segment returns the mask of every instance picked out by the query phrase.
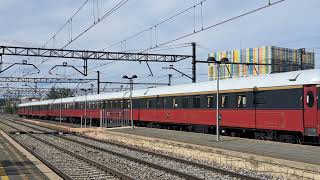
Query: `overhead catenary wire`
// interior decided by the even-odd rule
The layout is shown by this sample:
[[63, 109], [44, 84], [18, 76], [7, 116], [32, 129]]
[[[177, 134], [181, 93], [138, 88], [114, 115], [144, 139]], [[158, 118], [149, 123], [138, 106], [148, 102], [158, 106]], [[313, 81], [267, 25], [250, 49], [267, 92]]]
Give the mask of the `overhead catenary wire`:
[[[153, 48], [148, 51], [157, 51], [157, 48], [159, 49], [164, 47], [166, 45], [161, 46], [161, 44], [159, 45], [158, 46], [157, 39], [155, 39], [156, 43], [156, 46], [158, 47], [154, 48]], [[109, 62], [105, 64], [110, 64], [114, 62]], [[202, 27], [202, 30], [204, 30], [206, 29]], [[155, 33], [157, 33], [156, 28], [155, 29]], [[194, 30], [194, 32], [193, 35], [195, 32]], [[166, 50], [168, 49], [163, 49]], [[89, 68], [92, 69], [94, 68]], [[170, 41], [169, 43], [171, 43]], [[159, 51], [161, 51], [160, 49]], [[100, 65], [99, 67], [101, 67]], [[125, 49], [126, 51], [126, 48]]]
[[[68, 46], [83, 35], [84, 34], [86, 33], [95, 26], [101, 22], [106, 18], [108, 17], [115, 12], [121, 7], [126, 4], [129, 0], [121, 0], [120, 2], [115, 5], [115, 6], [105, 13], [102, 17], [97, 20], [99, 21], [93, 21], [95, 22], [83, 31], [77, 35], [69, 41], [63, 46], [60, 48], [62, 49], [66, 48]], [[67, 24], [70, 22], [72, 22], [72, 18], [83, 8], [86, 3], [87, 5], [88, 0], [87, 0], [65, 24], [57, 31], [60, 32], [65, 26]], [[38, 66], [44, 63], [50, 59], [51, 58], [47, 58], [47, 59], [42, 61], [41, 63], [36, 65], [37, 66]], [[54, 33], [56, 34], [52, 37], [55, 37], [57, 33]], [[52, 38], [50, 38], [49, 43], [51, 39]], [[71, 33], [72, 35], [72, 32]]]
[[83, 8], [88, 2], [90, 0], [86, 0], [78, 9], [63, 25], [58, 29], [59, 30], [55, 32], [57, 33], [53, 33], [55, 34], [41, 47], [46, 47], [47, 44], [56, 37], [59, 32], [67, 25], [69, 24], [70, 20], [72, 20]]
[[285, 1], [286, 0], [279, 0], [275, 2], [271, 2], [264, 6], [262, 6], [258, 8], [248, 11], [237, 16], [235, 16], [217, 23], [200, 29], [195, 31], [196, 32], [192, 32], [171, 40], [164, 42], [163, 42], [159, 44], [155, 47], [148, 48], [143, 51], [147, 51], [156, 48], [160, 46], [166, 45], [179, 40], [189, 37], [196, 34], [213, 28], [224, 24], [238, 19], [243, 17], [254, 13], [267, 8], [275, 5]]
[[208, 0], [202, 0], [202, 1], [191, 6], [171, 16], [163, 20], [158, 23], [144, 29], [136, 33], [131, 36], [128, 37], [109, 46], [102, 49], [103, 50], [104, 50], [119, 44], [123, 42], [123, 41], [127, 41], [142, 34], [143, 33], [148, 31], [151, 30], [151, 35], [153, 29], [156, 29], [156, 27], [164, 23], [165, 23], [170, 20], [173, 19], [178, 16], [192, 9], [193, 8], [203, 4], [203, 3], [207, 1]]

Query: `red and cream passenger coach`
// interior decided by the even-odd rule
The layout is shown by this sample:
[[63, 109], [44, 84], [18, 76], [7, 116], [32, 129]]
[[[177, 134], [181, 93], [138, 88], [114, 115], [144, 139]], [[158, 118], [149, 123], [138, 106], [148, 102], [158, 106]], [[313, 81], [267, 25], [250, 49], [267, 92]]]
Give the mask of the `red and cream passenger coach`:
[[[221, 131], [228, 135], [262, 139], [298, 143], [302, 142], [319, 143], [320, 129], [320, 103], [318, 99], [320, 91], [320, 70], [304, 70], [298, 71], [257, 76], [225, 79], [220, 81], [220, 96], [219, 100], [221, 116]], [[204, 82], [145, 89], [133, 90], [133, 118], [136, 125], [193, 131], [199, 131], [207, 133], [214, 133], [215, 129], [216, 83], [215, 81]], [[53, 119], [60, 116], [60, 106], [62, 115], [66, 121], [79, 121], [80, 117], [85, 115], [90, 116], [97, 125], [100, 124], [100, 111], [103, 110], [122, 113], [129, 110], [129, 91], [116, 92], [59, 99], [19, 104], [19, 115], [37, 118]], [[113, 114], [110, 118], [120, 119]]]

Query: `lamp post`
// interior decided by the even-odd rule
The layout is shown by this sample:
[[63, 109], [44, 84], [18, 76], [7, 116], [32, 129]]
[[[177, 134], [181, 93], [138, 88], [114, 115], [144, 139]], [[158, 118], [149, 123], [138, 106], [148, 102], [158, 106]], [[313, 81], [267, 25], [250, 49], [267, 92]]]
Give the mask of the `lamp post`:
[[[85, 92], [85, 108], [84, 108], [85, 110], [84, 119], [86, 123], [87, 113], [87, 92], [91, 90], [92, 89], [79, 89], [84, 92]], [[82, 126], [82, 121], [81, 123], [81, 128]]]
[[219, 129], [221, 117], [219, 111], [219, 87], [220, 71], [219, 73], [220, 68], [220, 64], [224, 64], [229, 62], [229, 59], [227, 58], [223, 58], [219, 61], [218, 61], [213, 57], [208, 57], [208, 60], [206, 60], [216, 64], [217, 66], [216, 73], [217, 71], [217, 76], [216, 89], [217, 87], [216, 94], [216, 141], [218, 141], [220, 140], [220, 136]]
[[128, 79], [130, 84], [130, 108], [131, 124], [132, 130], [134, 130], [133, 115], [133, 101], [132, 97], [133, 85], [133, 79], [138, 78], [136, 77], [138, 76], [134, 75], [131, 77], [129, 77], [125, 75], [126, 76], [121, 77], [124, 79]]
[[60, 94], [59, 92], [60, 96], [60, 116], [59, 121], [61, 125], [62, 117], [62, 93], [60, 88]]

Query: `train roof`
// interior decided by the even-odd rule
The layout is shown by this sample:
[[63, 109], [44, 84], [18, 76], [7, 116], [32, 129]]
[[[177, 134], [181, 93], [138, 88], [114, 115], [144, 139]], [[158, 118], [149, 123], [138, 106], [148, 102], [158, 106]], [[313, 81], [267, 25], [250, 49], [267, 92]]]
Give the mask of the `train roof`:
[[[311, 70], [305, 70], [271, 74], [255, 76], [232, 78], [220, 80], [220, 85], [219, 90], [223, 91], [226, 90], [235, 90], [253, 88], [264, 88], [271, 87], [292, 86], [297, 85], [316, 84], [320, 84], [320, 69], [313, 69]], [[169, 95], [190, 93], [201, 92], [216, 91], [216, 81], [209, 81], [196, 83], [184, 84], [144, 89], [133, 90], [133, 97], [144, 97], [162, 95]], [[19, 107], [38, 105], [58, 104], [62, 102], [62, 103], [66, 103], [90, 101], [96, 101], [112, 99], [118, 99], [129, 98], [129, 91], [123, 91], [121, 92], [111, 92], [92, 95], [72, 97], [59, 99], [39, 101], [19, 104]]]

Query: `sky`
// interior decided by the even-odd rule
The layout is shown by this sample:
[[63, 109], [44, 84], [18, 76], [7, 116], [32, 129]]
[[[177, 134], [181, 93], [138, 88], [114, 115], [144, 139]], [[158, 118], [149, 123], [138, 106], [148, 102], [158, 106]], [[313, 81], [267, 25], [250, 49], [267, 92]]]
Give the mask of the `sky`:
[[[145, 0], [128, 0], [125, 4], [102, 20], [80, 37], [65, 48], [70, 49], [78, 49], [135, 52], [139, 52], [164, 43], [246, 12], [268, 4], [268, 0], [207, 0], [182, 14], [162, 24], [154, 26], [158, 23], [202, 1], [200, 0], [163, 0], [159, 1]], [[161, 48], [155, 48], [146, 52], [191, 55], [191, 48], [188, 43], [197, 42], [197, 60], [206, 60], [208, 53], [213, 51], [237, 49], [270, 45], [292, 48], [305, 48], [309, 51], [315, 51], [316, 68], [320, 68], [319, 54], [320, 50], [320, 23], [319, 0], [286, 0], [278, 4], [254, 13], [165, 45]], [[112, 8], [122, 0], [89, 0], [72, 20], [72, 26], [70, 22], [53, 38], [52, 37], [58, 30], [80, 7], [85, 1], [64, 0], [48, 1], [30, 0], [26, 1], [18, 0], [0, 0], [0, 15], [2, 19], [0, 31], [0, 45], [6, 45], [40, 47], [46, 44], [46, 48], [61, 48], [77, 35], [83, 31], [112, 9]], [[79, 78], [96, 78], [96, 71], [101, 71], [101, 81], [123, 81], [121, 76], [137, 74], [137, 82], [151, 82], [168, 83], [168, 74], [173, 74], [173, 84], [190, 83], [190, 79], [164, 67], [168, 67], [171, 63], [149, 63], [154, 76], [151, 76], [146, 63], [131, 62], [89, 61], [89, 74], [85, 77], [70, 68], [55, 68], [50, 75], [49, 70], [55, 65], [60, 65], [64, 62], [81, 69], [82, 64], [81, 60], [50, 59], [3, 56], [3, 68], [15, 63], [24, 60], [36, 65], [40, 70], [40, 74], [31, 74], [37, 71], [30, 66], [21, 66], [17, 65], [4, 72], [0, 73], [0, 76], [55, 77]], [[174, 67], [187, 74], [191, 75], [191, 60], [174, 63]], [[197, 81], [207, 81], [207, 64], [198, 64], [197, 69]], [[81, 88], [90, 87], [90, 84], [71, 85], [55, 84], [41, 84], [37, 87], [76, 87]], [[126, 38], [146, 29], [148, 30], [133, 38], [123, 42]], [[119, 85], [109, 85], [105, 88], [119, 87]], [[9, 86], [25, 86], [16, 83]], [[0, 83], [4, 87], [7, 83]], [[40, 63], [45, 59], [46, 63]]]

